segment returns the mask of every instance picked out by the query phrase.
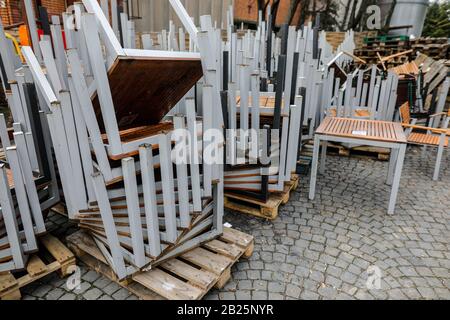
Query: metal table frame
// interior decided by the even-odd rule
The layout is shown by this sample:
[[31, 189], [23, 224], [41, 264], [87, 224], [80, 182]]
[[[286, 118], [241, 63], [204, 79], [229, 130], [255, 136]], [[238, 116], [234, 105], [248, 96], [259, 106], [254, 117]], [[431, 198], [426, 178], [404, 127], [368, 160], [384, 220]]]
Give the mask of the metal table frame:
[[326, 159], [327, 144], [331, 141], [335, 142], [348, 143], [359, 145], [364, 145], [378, 147], [382, 147], [391, 149], [391, 154], [387, 179], [387, 184], [392, 186], [388, 209], [388, 214], [394, 214], [395, 207], [404, 160], [407, 143], [405, 142], [390, 142], [366, 139], [361, 136], [347, 137], [324, 134], [316, 133], [314, 140], [313, 158], [310, 185], [309, 199], [312, 200], [315, 198], [315, 190], [317, 175], [320, 145], [322, 144], [322, 151], [320, 169], [320, 173], [324, 173], [325, 169]]

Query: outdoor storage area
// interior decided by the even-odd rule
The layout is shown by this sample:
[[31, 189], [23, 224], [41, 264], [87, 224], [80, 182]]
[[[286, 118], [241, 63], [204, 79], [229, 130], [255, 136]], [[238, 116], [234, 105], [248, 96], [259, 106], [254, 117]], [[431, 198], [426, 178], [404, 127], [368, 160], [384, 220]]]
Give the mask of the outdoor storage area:
[[[399, 196], [399, 208], [396, 215], [387, 217], [381, 208], [387, 200], [389, 189], [381, 182], [385, 174], [387, 163], [367, 158], [330, 156], [329, 176], [318, 183], [316, 200], [312, 203], [305, 198], [309, 187], [306, 179], [294, 193], [289, 204], [282, 208], [277, 220], [273, 222], [257, 219], [239, 213], [225, 212], [224, 220], [236, 228], [254, 236], [255, 244], [253, 255], [248, 259], [241, 260], [232, 270], [232, 278], [222, 290], [213, 290], [205, 299], [424, 299], [450, 299], [449, 253], [450, 215], [448, 211], [450, 196], [448, 192], [440, 192], [450, 187], [448, 166], [443, 180], [436, 184], [427, 178], [432, 171], [432, 156], [422, 159], [420, 148], [414, 148], [405, 159], [405, 174], [402, 178], [402, 192]], [[138, 299], [135, 295], [100, 274], [81, 265], [81, 290], [67, 290], [66, 280], [54, 275], [24, 289], [24, 299]], [[368, 290], [366, 285], [369, 266], [378, 266], [381, 271], [381, 290]], [[51, 220], [66, 226], [67, 220], [54, 214]], [[66, 233], [71, 233], [74, 229], [73, 225]]]
[[[441, 19], [435, 6], [426, 16], [427, 1], [417, 2], [419, 25], [412, 26], [398, 11], [405, 3], [384, 1], [384, 25], [376, 30], [363, 26], [364, 14], [355, 10], [371, 9], [363, 0], [358, 7], [350, 0], [344, 18], [331, 23], [329, 13], [338, 11], [329, 3], [321, 9], [301, 1], [258, 1], [256, 7], [248, 3], [249, 17], [242, 18], [246, 2], [224, 1], [221, 6], [214, 0], [201, 11], [197, 1], [172, 0], [141, 5], [140, 1], [86, 0], [62, 6], [25, 0], [19, 5], [2, 8], [0, 24], [0, 74], [4, 99], [0, 113], [0, 300], [373, 300], [450, 299], [450, 43], [447, 37], [420, 37], [423, 28], [428, 35], [430, 19]], [[23, 7], [22, 23], [16, 10]], [[155, 11], [168, 16], [155, 19]], [[146, 19], [141, 13], [152, 12]]]

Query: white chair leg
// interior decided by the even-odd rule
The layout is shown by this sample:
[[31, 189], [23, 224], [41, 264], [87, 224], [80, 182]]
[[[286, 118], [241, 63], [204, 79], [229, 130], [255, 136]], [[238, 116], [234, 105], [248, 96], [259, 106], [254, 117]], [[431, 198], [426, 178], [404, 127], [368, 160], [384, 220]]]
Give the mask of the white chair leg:
[[436, 181], [439, 179], [439, 175], [442, 158], [446, 136], [444, 135], [442, 135], [440, 141], [440, 143], [438, 149], [436, 163], [433, 178], [434, 181]]
[[398, 156], [395, 167], [395, 170], [393, 182], [388, 209], [388, 214], [392, 215], [394, 213], [397, 197], [400, 181], [403, 165], [405, 155], [406, 145], [401, 145], [401, 146], [398, 152]]

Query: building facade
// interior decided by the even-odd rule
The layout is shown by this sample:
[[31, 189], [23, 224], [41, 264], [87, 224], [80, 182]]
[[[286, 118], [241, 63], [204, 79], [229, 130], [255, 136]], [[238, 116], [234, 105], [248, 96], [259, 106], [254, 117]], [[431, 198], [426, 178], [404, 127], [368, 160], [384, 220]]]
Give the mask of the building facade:
[[[4, 26], [6, 26], [19, 24], [24, 22], [24, 18], [25, 12], [24, 7], [23, 0], [0, 0], [0, 15]], [[66, 10], [67, 6], [72, 4], [76, 0], [32, 0], [36, 10], [38, 6], [46, 7], [48, 12], [49, 16], [55, 15], [59, 15]]]

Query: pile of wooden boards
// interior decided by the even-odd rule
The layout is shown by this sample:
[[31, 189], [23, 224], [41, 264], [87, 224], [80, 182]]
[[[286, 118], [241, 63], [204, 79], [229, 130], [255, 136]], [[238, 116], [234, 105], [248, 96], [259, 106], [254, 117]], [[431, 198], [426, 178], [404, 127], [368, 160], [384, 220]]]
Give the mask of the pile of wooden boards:
[[447, 91], [447, 80], [449, 80], [449, 67], [446, 63], [446, 60], [435, 60], [424, 54], [419, 54], [415, 60], [390, 69], [389, 71], [398, 75], [402, 84], [401, 96], [397, 104], [402, 104], [407, 101], [411, 104], [413, 112], [432, 114], [441, 112], [445, 110]]
[[[394, 56], [386, 61], [385, 64], [386, 68], [394, 67], [400, 64], [402, 64], [408, 61], [412, 55], [413, 51], [408, 51], [410, 48], [409, 38], [401, 36], [396, 37], [392, 36], [386, 36], [384, 37], [380, 36], [378, 37], [366, 37], [363, 44], [355, 50], [355, 54], [362, 59], [371, 64], [376, 64], [380, 63], [380, 59], [387, 57]], [[407, 54], [401, 54], [405, 52]]]
[[419, 38], [411, 40], [410, 41], [411, 48], [416, 52], [418, 52], [436, 60], [445, 59], [450, 59], [450, 44], [447, 38], [432, 38], [426, 37], [428, 38]]
[[380, 58], [385, 58], [387, 68], [391, 68], [408, 62], [414, 60], [418, 54], [423, 54], [436, 60], [445, 59], [450, 59], [450, 44], [447, 38], [424, 38], [410, 39], [404, 36], [400, 36], [396, 37], [392, 36], [385, 36], [373, 38], [367, 37], [362, 45], [358, 45], [355, 51], [356, 55], [369, 63], [380, 63]]
[[449, 78], [449, 68], [446, 64], [446, 60], [435, 60], [421, 53], [414, 62], [421, 70], [423, 74], [423, 78], [420, 83], [421, 92], [421, 96], [423, 100], [423, 110], [426, 111], [433, 113], [431, 114], [442, 112], [445, 106], [446, 93], [448, 90], [446, 82]]
[[[332, 46], [333, 50], [335, 50], [336, 51], [338, 47], [342, 44], [346, 37], [346, 32], [326, 32], [326, 39], [328, 43]], [[355, 32], [355, 36], [354, 41], [357, 48], [359, 48], [363, 47], [364, 43], [364, 39], [367, 37], [372, 37], [376, 36], [377, 31], [365, 31], [363, 32]]]

